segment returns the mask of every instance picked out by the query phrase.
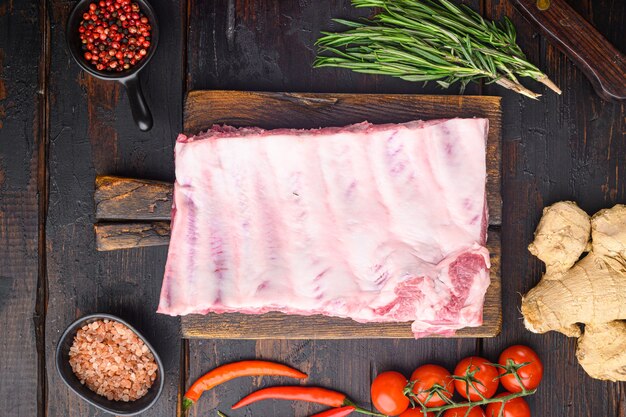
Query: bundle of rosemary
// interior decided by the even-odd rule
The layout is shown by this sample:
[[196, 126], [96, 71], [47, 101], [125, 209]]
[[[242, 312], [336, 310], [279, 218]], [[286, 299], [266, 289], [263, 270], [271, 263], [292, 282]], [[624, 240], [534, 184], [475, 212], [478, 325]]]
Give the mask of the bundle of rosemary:
[[339, 33], [322, 32], [323, 36], [318, 40], [319, 53], [313, 67], [341, 67], [364, 73], [390, 75], [410, 81], [434, 81], [446, 88], [459, 81], [463, 89], [470, 81], [484, 80], [488, 83], [495, 83], [529, 97], [536, 99], [540, 96], [519, 83], [518, 77], [530, 77], [545, 85], [560, 95], [561, 90], [536, 66], [529, 62], [516, 42], [516, 31], [511, 21], [507, 18], [500, 24], [487, 21], [467, 6], [458, 6], [447, 0], [352, 0], [352, 5], [358, 8], [371, 7], [382, 9], [374, 18], [360, 21], [333, 20], [348, 27], [347, 31]]

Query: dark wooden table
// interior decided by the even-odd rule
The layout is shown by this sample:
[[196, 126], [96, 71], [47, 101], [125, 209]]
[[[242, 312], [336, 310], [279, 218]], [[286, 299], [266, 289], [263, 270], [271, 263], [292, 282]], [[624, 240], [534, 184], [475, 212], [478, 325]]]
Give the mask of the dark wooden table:
[[[512, 16], [523, 48], [565, 91], [560, 97], [548, 92], [536, 103], [493, 86], [472, 86], [467, 93], [504, 96], [503, 173], [504, 218], [502, 271], [504, 318], [503, 334], [494, 339], [306, 341], [181, 341], [178, 320], [155, 314], [166, 253], [165, 247], [97, 253], [94, 244], [93, 186], [96, 173], [173, 180], [173, 143], [182, 126], [182, 103], [185, 92], [194, 89], [236, 89], [314, 92], [426, 92], [457, 93], [381, 77], [357, 75], [343, 70], [312, 70], [313, 44], [321, 29], [333, 28], [329, 18], [355, 16], [347, 0], [151, 0], [161, 21], [161, 43], [142, 80], [156, 120], [151, 133], [140, 133], [132, 123], [126, 95], [119, 85], [86, 77], [71, 60], [65, 47], [64, 26], [74, 0], [0, 0], [0, 416], [99, 416], [104, 414], [81, 401], [61, 383], [54, 366], [54, 348], [62, 330], [74, 319], [90, 312], [107, 312], [121, 316], [140, 328], [159, 350], [167, 370], [165, 389], [157, 405], [146, 416], [174, 416], [179, 410], [181, 391], [198, 376], [215, 365], [243, 358], [270, 358], [288, 362], [311, 374], [312, 382], [335, 387], [366, 405], [371, 377], [381, 370], [397, 369], [407, 373], [421, 363], [434, 361], [450, 367], [462, 356], [478, 353], [494, 359], [502, 348], [516, 342], [532, 345], [544, 359], [547, 373], [538, 394], [528, 400], [536, 417], [594, 416], [613, 417], [626, 416], [626, 384], [592, 381], [577, 364], [574, 341], [559, 334], [534, 335], [524, 330], [519, 311], [520, 296], [538, 281], [542, 265], [526, 251], [543, 206], [562, 199], [575, 199], [588, 213], [626, 200], [625, 104], [606, 103], [594, 95], [589, 83], [567, 59], [551, 46], [504, 0], [469, 0], [488, 17]], [[572, 0], [568, 1], [621, 50], [626, 50], [626, 2], [610, 0]], [[268, 380], [252, 379], [222, 386], [203, 397], [193, 416], [213, 416], [216, 406], [225, 409], [238, 398]], [[318, 409], [312, 405], [269, 402], [230, 416], [304, 416]]]

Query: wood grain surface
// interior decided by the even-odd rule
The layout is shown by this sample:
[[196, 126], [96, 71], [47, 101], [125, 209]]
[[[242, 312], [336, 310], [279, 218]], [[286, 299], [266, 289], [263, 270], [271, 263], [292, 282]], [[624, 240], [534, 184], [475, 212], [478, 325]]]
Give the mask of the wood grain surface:
[[[533, 287], [540, 278], [544, 266], [527, 251], [543, 207], [560, 200], [575, 200], [589, 213], [626, 201], [626, 115], [624, 104], [605, 102], [596, 95], [590, 82], [559, 49], [537, 34], [535, 26], [526, 21], [510, 2], [487, 1], [486, 15], [496, 18], [506, 15], [511, 16], [518, 30], [519, 42], [531, 61], [537, 63], [565, 91], [561, 97], [546, 92], [539, 103], [530, 103], [506, 92], [503, 98], [503, 196], [505, 206], [502, 229], [503, 247], [503, 331], [498, 339], [483, 341], [483, 353], [488, 357], [496, 357], [504, 346], [519, 342], [531, 346], [541, 354], [545, 369], [539, 393], [528, 400], [533, 416], [584, 417], [626, 416], [626, 383], [611, 383], [590, 379], [578, 364], [575, 355], [575, 340], [556, 333], [536, 335], [524, 330], [519, 309], [519, 297]], [[626, 25], [626, 2], [590, 1], [569, 1], [569, 4], [593, 24], [621, 51], [626, 51], [626, 39], [623, 35]], [[484, 93], [495, 94], [499, 89], [486, 85]]]
[[97, 220], [125, 220], [129, 219], [140, 220], [169, 220], [171, 215], [173, 187], [172, 183], [148, 180], [136, 180], [106, 175], [96, 177], [94, 200], [96, 211], [95, 216]]
[[46, 320], [46, 361], [48, 381], [48, 396], [43, 416], [81, 417], [106, 415], [75, 396], [62, 382], [55, 368], [54, 353], [58, 339], [65, 328], [77, 318], [89, 313], [104, 312], [120, 316], [138, 329], [151, 343], [159, 353], [166, 369], [164, 390], [159, 401], [147, 415], [170, 416], [177, 414], [181, 346], [178, 320], [155, 314], [166, 253], [166, 248], [149, 248], [130, 251], [97, 252], [93, 235], [94, 212], [94, 183], [96, 176], [114, 173], [171, 181], [173, 177], [173, 135], [182, 129], [183, 72], [180, 51], [184, 49], [183, 19], [185, 6], [178, 2], [151, 1], [158, 16], [167, 22], [160, 26], [159, 48], [148, 66], [142, 71], [141, 81], [155, 120], [154, 128], [148, 133], [139, 131], [132, 119], [128, 99], [122, 86], [117, 83], [98, 80], [83, 73], [70, 57], [65, 45], [65, 23], [75, 1], [48, 0], [50, 7], [51, 40], [49, 85], [50, 103], [50, 139], [48, 165], [50, 180], [50, 192], [46, 233], [48, 285], [49, 292]]
[[96, 249], [99, 251], [108, 251], [155, 246], [164, 246], [169, 244], [170, 238], [170, 222], [154, 221], [156, 222], [121, 222], [99, 223], [94, 225]]
[[[413, 84], [385, 77], [366, 76], [339, 69], [311, 69], [315, 53], [313, 45], [320, 30], [332, 30], [340, 27], [329, 20], [333, 17], [354, 17], [369, 14], [368, 10], [354, 11], [347, 0], [314, 2], [290, 0], [254, 0], [250, 1], [206, 0], [191, 0], [191, 11], [203, 10], [209, 17], [205, 19], [192, 12], [190, 16], [188, 35], [188, 67], [187, 90], [212, 89], [333, 93], [399, 93], [454, 94], [458, 89], [443, 91], [431, 85]], [[408, 375], [417, 364], [432, 361], [451, 367], [459, 357], [477, 352], [480, 339], [378, 340], [367, 339], [351, 340], [270, 340], [248, 341], [191, 339], [189, 343], [188, 356], [189, 367], [185, 377], [186, 387], [214, 365], [236, 360], [258, 357], [288, 362], [311, 374], [310, 383], [340, 389], [365, 406], [369, 406], [369, 384], [377, 372], [396, 368]], [[246, 394], [257, 388], [288, 381], [266, 378], [254, 379], [218, 388], [206, 394], [191, 412], [193, 416], [211, 415], [219, 408], [231, 417], [250, 415], [304, 417], [320, 411], [320, 406], [295, 402], [262, 402], [246, 410], [231, 412], [228, 407]], [[480, 86], [469, 86], [467, 94], [480, 93]], [[473, 6], [480, 7], [479, 1], [470, 1]]]
[[[503, 96], [503, 252], [502, 265], [504, 313], [503, 331], [499, 337], [485, 341], [481, 339], [377, 340], [269, 340], [255, 341], [189, 340], [187, 385], [213, 366], [234, 360], [259, 356], [285, 361], [313, 374], [312, 382], [342, 389], [365, 406], [369, 404], [368, 384], [378, 371], [396, 369], [408, 374], [419, 364], [432, 362], [451, 367], [462, 357], [469, 354], [482, 354], [495, 361], [501, 349], [512, 343], [525, 343], [537, 349], [546, 362], [546, 377], [539, 392], [528, 400], [534, 416], [567, 417], [602, 417], [626, 415], [626, 385], [594, 381], [587, 377], [577, 364], [573, 342], [558, 334], [534, 335], [524, 330], [519, 311], [520, 294], [531, 288], [539, 278], [542, 266], [526, 251], [543, 206], [563, 198], [577, 198], [589, 212], [626, 200], [624, 176], [626, 149], [623, 105], [605, 103], [596, 96], [590, 84], [565, 56], [552, 46], [516, 11], [509, 0], [486, 0], [465, 2], [491, 17], [513, 16], [524, 51], [564, 89], [563, 97], [555, 96], [536, 83], [523, 81], [530, 87], [545, 94], [540, 101], [533, 101], [505, 91], [496, 86], [471, 86], [468, 94], [484, 93]], [[432, 85], [413, 84], [385, 77], [366, 76], [339, 69], [310, 69], [315, 51], [312, 45], [320, 30], [336, 30], [340, 26], [329, 22], [330, 17], [347, 18], [369, 13], [367, 9], [355, 13], [346, 1], [235, 0], [231, 9], [229, 0], [191, 0], [188, 36], [188, 66], [187, 89], [219, 89], [267, 91], [377, 93], [457, 93], [455, 88], [444, 92]], [[626, 50], [625, 28], [626, 3], [606, 0], [569, 0], [569, 4], [594, 24], [620, 50]], [[278, 381], [259, 378], [218, 388], [204, 395], [193, 411], [195, 416], [211, 415], [217, 409], [224, 411], [245, 394]], [[309, 415], [320, 409], [305, 403], [264, 402], [232, 415]]]
[[[492, 339], [360, 340], [179, 340], [177, 320], [155, 315], [166, 251], [158, 246], [98, 254], [93, 236], [95, 176], [108, 174], [173, 182], [173, 142], [182, 127], [184, 91], [207, 89], [306, 92], [457, 94], [458, 86], [448, 90], [389, 78], [355, 74], [343, 69], [311, 69], [319, 30], [339, 30], [330, 17], [352, 18], [372, 13], [368, 10], [354, 11], [347, 0], [150, 0], [162, 24], [159, 50], [142, 75], [144, 88], [157, 122], [150, 134], [139, 133], [131, 119], [126, 96], [117, 85], [84, 77], [66, 53], [63, 32], [66, 18], [75, 1], [0, 0], [0, 277], [0, 347], [0, 416], [105, 416], [70, 393], [57, 377], [52, 356], [58, 337], [68, 323], [86, 312], [105, 311], [121, 315], [143, 330], [164, 359], [167, 370], [165, 394], [145, 416], [173, 416], [177, 410], [177, 393], [214, 366], [240, 359], [263, 358], [289, 363], [311, 374], [310, 383], [341, 389], [365, 407], [369, 405], [369, 383], [378, 372], [394, 368], [408, 375], [419, 364], [433, 362], [452, 368], [460, 357], [478, 353], [495, 360], [504, 346], [520, 342], [535, 347], [545, 362], [545, 376], [538, 393], [528, 399], [533, 416], [568, 417], [626, 417], [626, 384], [590, 380], [575, 361], [575, 341], [558, 334], [534, 335], [524, 330], [519, 311], [519, 296], [537, 283], [543, 266], [526, 251], [543, 206], [564, 199], [576, 199], [588, 213], [626, 201], [626, 112], [623, 105], [601, 101], [583, 74], [514, 9], [510, 0], [475, 0], [463, 1], [489, 17], [512, 16], [523, 51], [563, 89], [563, 96], [553, 95], [534, 82], [523, 82], [545, 95], [536, 102], [490, 85], [470, 85], [466, 94], [503, 95], [503, 207], [502, 226], [503, 328], [500, 336]], [[255, 389], [287, 380], [252, 377], [225, 384], [205, 394], [189, 415], [196, 417], [212, 416], [218, 408], [231, 416], [307, 416], [321, 408], [296, 402], [262, 402], [232, 413], [228, 406]], [[568, 4], [588, 20], [622, 53], [626, 50], [626, 2], [610, 0], [567, 0]], [[46, 350], [33, 348], [33, 339]]]
[[36, 2], [0, 2], [0, 415], [10, 415], [14, 417], [35, 417], [41, 410], [38, 404], [43, 389], [38, 360], [37, 332], [41, 329], [36, 305], [39, 270], [39, 222], [38, 179], [39, 151], [38, 118], [33, 117], [38, 107], [38, 66], [40, 54], [36, 47], [31, 54], [23, 54], [23, 44], [38, 45], [42, 39], [37, 17], [40, 11]]

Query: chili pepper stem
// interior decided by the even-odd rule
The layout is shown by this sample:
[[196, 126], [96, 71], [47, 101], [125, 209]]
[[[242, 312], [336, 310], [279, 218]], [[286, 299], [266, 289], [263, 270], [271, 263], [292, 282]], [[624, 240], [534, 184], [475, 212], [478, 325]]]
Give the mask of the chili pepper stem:
[[387, 417], [386, 415], [370, 411], [359, 407], [355, 407], [355, 412], [367, 415], [375, 416], [380, 417]]
[[346, 406], [351, 406], [356, 407], [354, 411], [362, 414], [380, 417], [389, 417], [385, 415], [380, 413], [373, 412], [358, 406], [350, 400], [346, 399], [344, 402], [345, 407]]
[[195, 402], [192, 400], [188, 398], [184, 397], [183, 399], [182, 406], [183, 413], [184, 413], [190, 409], [194, 404]]

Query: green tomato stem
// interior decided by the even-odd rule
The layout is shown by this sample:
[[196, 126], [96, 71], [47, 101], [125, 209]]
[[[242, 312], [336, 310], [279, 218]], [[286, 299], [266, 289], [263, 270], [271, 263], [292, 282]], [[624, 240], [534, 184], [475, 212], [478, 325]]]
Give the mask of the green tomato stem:
[[531, 390], [524, 390], [520, 392], [510, 394], [505, 396], [490, 398], [485, 398], [478, 401], [470, 401], [462, 403], [454, 403], [438, 407], [423, 407], [422, 411], [426, 412], [430, 412], [437, 413], [451, 409], [462, 407], [467, 407], [471, 408], [476, 406], [480, 406], [499, 402], [504, 403], [512, 399], [531, 395], [535, 393], [536, 389]]
[[195, 402], [189, 398], [183, 397], [182, 406], [183, 414], [184, 414], [193, 406]]

